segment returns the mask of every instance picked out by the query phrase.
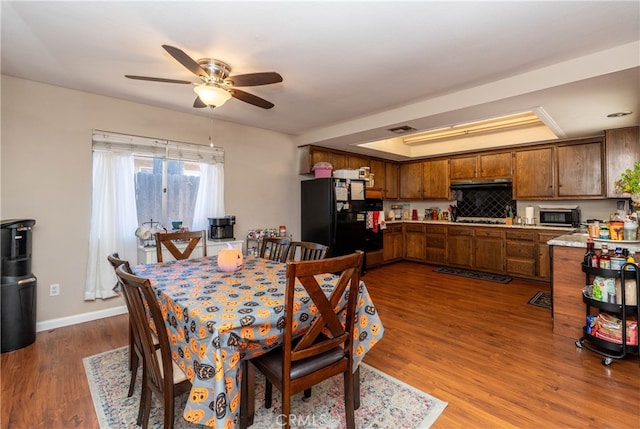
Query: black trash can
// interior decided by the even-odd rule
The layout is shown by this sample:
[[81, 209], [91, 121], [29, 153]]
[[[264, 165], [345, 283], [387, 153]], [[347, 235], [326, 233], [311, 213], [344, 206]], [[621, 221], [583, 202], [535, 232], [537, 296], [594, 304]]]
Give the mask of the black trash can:
[[0, 230], [1, 257], [0, 290], [1, 353], [19, 349], [32, 344], [36, 337], [36, 320], [37, 280], [31, 271], [31, 258], [32, 228], [35, 224], [35, 220], [29, 219], [13, 219], [1, 221]]
[[30, 275], [22, 278], [17, 278], [13, 281], [6, 280], [4, 276], [1, 285], [1, 353], [19, 349], [27, 346], [33, 343], [36, 337], [36, 322], [37, 280], [34, 276]]

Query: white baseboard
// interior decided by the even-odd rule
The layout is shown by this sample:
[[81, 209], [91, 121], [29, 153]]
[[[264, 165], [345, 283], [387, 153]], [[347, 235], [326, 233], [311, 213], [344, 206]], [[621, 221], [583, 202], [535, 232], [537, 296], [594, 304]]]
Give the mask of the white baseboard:
[[127, 313], [127, 309], [125, 305], [97, 311], [59, 318], [42, 321], [36, 323], [36, 331], [38, 332], [86, 322]]

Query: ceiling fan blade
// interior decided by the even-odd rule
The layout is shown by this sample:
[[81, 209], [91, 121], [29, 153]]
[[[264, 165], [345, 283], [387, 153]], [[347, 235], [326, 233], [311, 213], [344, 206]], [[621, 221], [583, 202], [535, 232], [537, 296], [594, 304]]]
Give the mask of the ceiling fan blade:
[[282, 82], [283, 80], [282, 76], [275, 72], [264, 72], [260, 73], [254, 73], [232, 76], [228, 78], [233, 84], [233, 86], [253, 86], [264, 85]]
[[231, 89], [229, 91], [233, 97], [240, 100], [253, 105], [266, 109], [270, 109], [274, 107], [274, 104], [266, 100], [261, 98], [254, 95], [238, 89]]
[[[199, 97], [196, 97], [195, 102], [194, 100], [193, 107], [196, 108], [204, 108], [208, 106], [203, 102], [201, 101]], [[215, 106], [211, 106], [212, 108]]]
[[168, 79], [164, 78], [149, 77], [143, 76], [129, 75], [125, 75], [125, 77], [130, 79], [141, 80], [159, 82], [166, 83], [187, 84], [192, 84], [192, 82], [183, 80]]
[[204, 69], [194, 60], [183, 51], [181, 49], [168, 45], [162, 45], [163, 48], [175, 59], [191, 72], [200, 77], [204, 77], [209, 76], [209, 73]]

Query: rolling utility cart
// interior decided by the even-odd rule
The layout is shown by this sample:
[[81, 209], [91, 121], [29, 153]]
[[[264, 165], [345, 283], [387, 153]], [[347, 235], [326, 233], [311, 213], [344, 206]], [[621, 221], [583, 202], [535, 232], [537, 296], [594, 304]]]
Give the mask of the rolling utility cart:
[[[583, 336], [575, 342], [577, 347], [587, 349], [602, 356], [602, 365], [609, 366], [613, 359], [620, 359], [629, 354], [639, 356], [640, 330], [637, 323], [640, 318], [640, 308], [638, 301], [640, 290], [640, 270], [635, 264], [625, 263], [620, 270], [615, 270], [595, 268], [582, 264], [582, 270], [586, 275], [586, 284], [591, 286], [596, 277], [607, 279], [616, 283], [619, 279], [620, 288], [616, 288], [615, 296], [606, 303], [583, 290], [583, 301], [586, 305], [586, 323], [583, 329]], [[635, 323], [635, 329], [631, 328]]]

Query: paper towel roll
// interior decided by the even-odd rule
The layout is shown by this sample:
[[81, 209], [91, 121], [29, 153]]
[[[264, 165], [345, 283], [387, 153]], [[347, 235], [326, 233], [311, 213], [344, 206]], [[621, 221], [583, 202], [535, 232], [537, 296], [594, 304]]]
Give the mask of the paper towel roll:
[[526, 224], [531, 224], [533, 223], [534, 213], [534, 208], [531, 206], [527, 206], [525, 209], [525, 214]]

